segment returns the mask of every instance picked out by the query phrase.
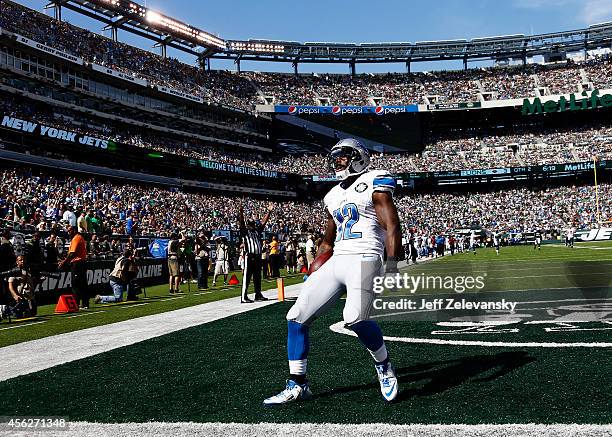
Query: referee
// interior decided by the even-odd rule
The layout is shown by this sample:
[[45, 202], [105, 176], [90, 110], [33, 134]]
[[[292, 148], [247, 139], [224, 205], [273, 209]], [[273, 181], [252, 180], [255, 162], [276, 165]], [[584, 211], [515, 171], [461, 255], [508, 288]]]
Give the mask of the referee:
[[245, 251], [245, 258], [243, 274], [243, 281], [241, 299], [241, 303], [249, 303], [253, 302], [248, 296], [248, 288], [252, 277], [253, 279], [255, 297], [255, 301], [264, 301], [269, 300], [261, 294], [261, 277], [262, 261], [261, 257], [262, 251], [260, 235], [269, 219], [271, 213], [275, 206], [271, 203], [267, 206], [268, 211], [258, 227], [254, 220], [245, 221], [243, 207], [241, 204], [239, 215], [240, 234]]

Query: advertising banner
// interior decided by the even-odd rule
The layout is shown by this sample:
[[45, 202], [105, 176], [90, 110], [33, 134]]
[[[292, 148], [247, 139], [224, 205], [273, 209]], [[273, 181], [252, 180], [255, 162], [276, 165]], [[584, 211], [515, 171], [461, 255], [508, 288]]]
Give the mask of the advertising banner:
[[417, 105], [389, 106], [306, 106], [284, 105], [274, 105], [274, 113], [294, 115], [330, 114], [338, 116], [340, 115], [363, 114], [372, 115], [373, 114], [382, 116], [383, 115], [399, 114], [419, 111]]
[[140, 78], [134, 77], [130, 74], [96, 64], [91, 64], [92, 69], [101, 73], [121, 79], [125, 81], [143, 86], [147, 86], [148, 82], [145, 80]]

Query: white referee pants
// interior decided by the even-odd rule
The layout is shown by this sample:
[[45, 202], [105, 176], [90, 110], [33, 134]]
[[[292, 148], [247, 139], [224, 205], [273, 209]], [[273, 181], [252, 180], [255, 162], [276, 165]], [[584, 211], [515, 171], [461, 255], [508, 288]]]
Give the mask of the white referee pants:
[[383, 275], [383, 264], [380, 255], [334, 255], [306, 280], [297, 300], [287, 314], [287, 320], [308, 325], [335, 303], [346, 290], [347, 296], [343, 314], [344, 322], [349, 325], [368, 319], [371, 310], [374, 297], [373, 286], [373, 277]]

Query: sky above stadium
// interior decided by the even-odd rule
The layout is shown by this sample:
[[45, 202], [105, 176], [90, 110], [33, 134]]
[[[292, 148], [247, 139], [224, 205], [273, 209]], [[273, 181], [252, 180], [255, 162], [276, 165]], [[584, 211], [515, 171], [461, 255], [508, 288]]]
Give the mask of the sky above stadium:
[[[612, 20], [612, 0], [439, 0], [435, 1], [405, 0], [311, 0], [307, 1], [251, 0], [227, 0], [223, 1], [195, 0], [166, 1], [162, 0], [136, 0], [141, 4], [227, 39], [265, 38], [305, 42], [410, 42], [434, 40], [459, 39], [515, 34], [529, 35], [582, 28], [588, 25]], [[101, 24], [66, 10], [63, 19], [102, 34]], [[291, 64], [271, 63], [244, 63], [242, 68], [246, 70], [291, 71]], [[461, 68], [461, 62], [414, 63], [412, 71]], [[305, 72], [348, 72], [347, 65], [302, 65], [299, 70]], [[357, 72], [404, 71], [404, 64], [386, 65], [360, 65]], [[150, 50], [151, 42], [120, 31], [120, 40]], [[46, 0], [15, 0], [40, 11], [47, 2]], [[211, 68], [236, 69], [232, 62], [213, 61]], [[193, 63], [193, 58], [175, 51], [169, 51], [169, 55]]]

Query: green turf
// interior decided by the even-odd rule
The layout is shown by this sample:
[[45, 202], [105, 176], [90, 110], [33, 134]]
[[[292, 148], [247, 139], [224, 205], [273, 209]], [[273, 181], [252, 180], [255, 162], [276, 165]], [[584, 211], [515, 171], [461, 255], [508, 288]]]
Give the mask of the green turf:
[[[260, 401], [282, 388], [287, 371], [285, 356], [285, 315], [290, 303], [274, 305], [219, 321], [181, 331], [33, 374], [0, 383], [0, 410], [5, 415], [35, 414], [68, 416], [72, 420], [109, 422], [156, 421], [234, 422], [433, 423], [608, 423], [612, 421], [611, 364], [609, 350], [565, 349], [490, 348], [400, 344], [389, 342], [388, 346], [399, 376], [401, 391], [397, 403], [385, 405], [379, 391], [370, 357], [355, 338], [331, 332], [327, 327], [341, 318], [341, 302], [311, 328], [312, 347], [309, 359], [309, 372], [315, 398], [308, 402], [276, 408], [263, 408]], [[430, 331], [434, 326], [426, 322], [408, 324], [382, 323], [383, 331], [408, 333]]]
[[558, 245], [543, 245], [541, 250], [534, 250], [532, 246], [502, 247], [498, 256], [493, 248], [478, 249], [475, 255], [471, 252], [445, 256], [437, 259], [432, 263], [421, 263], [406, 270], [412, 275], [426, 274], [447, 275], [484, 275], [485, 291], [530, 290], [570, 288], [612, 287], [612, 243], [599, 243], [580, 243], [573, 249]]
[[[114, 304], [94, 304], [91, 299], [90, 310], [82, 310], [77, 314], [54, 314], [55, 305], [48, 305], [39, 307], [37, 320], [15, 321], [9, 324], [7, 320], [0, 322], [0, 347], [63, 333], [121, 321], [143, 316], [155, 314], [228, 298], [240, 296], [241, 285], [230, 287], [217, 286], [209, 289], [210, 293], [202, 294], [197, 289], [197, 284], [182, 284], [181, 289], [186, 294], [176, 296], [168, 294], [168, 285], [155, 286], [147, 288], [147, 298], [141, 296], [140, 300], [132, 303]], [[284, 280], [286, 286], [298, 283], [303, 281], [303, 274], [285, 276]], [[263, 290], [276, 288], [276, 280], [262, 280], [262, 286]], [[237, 270], [236, 275], [242, 284], [242, 273]], [[249, 288], [249, 293], [254, 292], [252, 283]], [[44, 321], [44, 323], [34, 323], [38, 321]], [[185, 296], [178, 299], [174, 298], [179, 296]], [[24, 325], [17, 328], [12, 328], [20, 325]], [[187, 292], [190, 287], [192, 292]]]
[[[178, 332], [0, 383], [0, 410], [5, 415], [60, 415], [75, 420], [110, 422], [147, 421], [243, 422], [424, 423], [612, 423], [612, 348], [565, 348], [519, 347], [511, 343], [558, 342], [612, 342], [611, 319], [580, 324], [533, 325], [520, 322], [486, 328], [448, 326], [429, 322], [381, 321], [381, 326], [386, 336], [428, 339], [494, 341], [504, 342], [505, 347], [489, 347], [404, 343], [388, 340], [388, 347], [399, 376], [401, 391], [396, 404], [383, 403], [370, 358], [356, 338], [332, 332], [328, 326], [341, 320], [343, 300], [335, 308], [315, 322], [311, 330], [312, 347], [309, 357], [309, 373], [315, 398], [310, 402], [269, 409], [261, 406], [261, 401], [281, 389], [287, 376], [285, 315], [290, 303], [277, 304]], [[540, 252], [528, 247], [503, 248], [500, 257], [491, 249], [446, 258], [407, 269], [411, 272], [487, 271], [493, 290], [504, 296], [539, 297], [542, 292], [550, 299], [565, 299], [570, 290], [609, 289], [610, 244], [588, 244], [585, 249], [544, 246]], [[183, 300], [160, 302], [160, 308], [184, 306]], [[143, 306], [115, 312], [135, 311]], [[553, 301], [542, 308], [556, 307]], [[592, 275], [598, 271], [609, 275]]]

